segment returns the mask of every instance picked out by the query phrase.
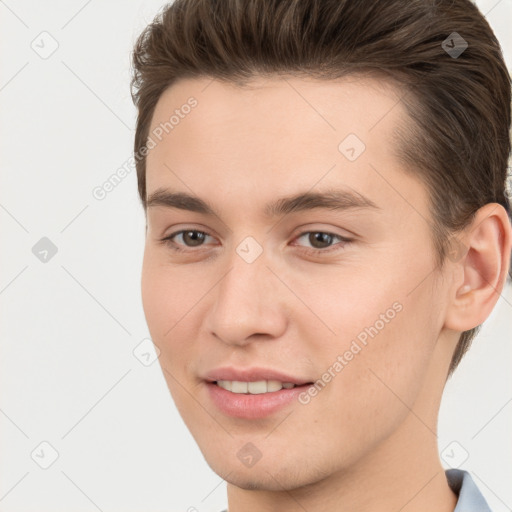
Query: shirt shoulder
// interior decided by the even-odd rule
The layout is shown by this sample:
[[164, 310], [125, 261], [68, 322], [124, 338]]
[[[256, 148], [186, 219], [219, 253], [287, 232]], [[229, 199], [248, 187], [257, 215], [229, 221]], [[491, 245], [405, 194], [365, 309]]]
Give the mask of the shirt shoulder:
[[458, 496], [458, 500], [454, 512], [492, 512], [488, 504], [468, 472], [464, 470], [454, 469], [448, 469], [445, 472], [448, 483], [453, 492]]

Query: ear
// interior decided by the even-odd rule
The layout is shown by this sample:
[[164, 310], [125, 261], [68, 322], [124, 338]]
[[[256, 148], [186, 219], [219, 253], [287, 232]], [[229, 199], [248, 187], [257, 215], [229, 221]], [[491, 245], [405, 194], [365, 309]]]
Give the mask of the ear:
[[448, 257], [455, 266], [453, 272], [453, 285], [449, 292], [450, 303], [445, 320], [445, 327], [460, 332], [469, 330], [483, 323], [491, 313], [502, 291], [506, 281], [509, 267], [512, 243], [512, 228], [505, 208], [497, 203], [488, 203], [478, 210], [471, 225], [453, 239]]

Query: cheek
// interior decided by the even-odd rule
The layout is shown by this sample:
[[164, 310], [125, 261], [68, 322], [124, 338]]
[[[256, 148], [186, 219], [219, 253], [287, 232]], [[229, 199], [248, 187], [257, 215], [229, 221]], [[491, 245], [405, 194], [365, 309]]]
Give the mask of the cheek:
[[145, 255], [141, 281], [141, 295], [144, 313], [148, 327], [153, 337], [153, 341], [157, 342], [170, 327], [170, 322], [173, 309], [173, 304], [168, 302], [172, 297], [169, 292], [164, 275], [148, 262], [148, 258]]
[[186, 323], [180, 320], [185, 314], [184, 308], [186, 305], [182, 295], [179, 290], [181, 284], [173, 278], [173, 272], [159, 261], [151, 252], [151, 250], [145, 249], [141, 279], [141, 295], [143, 308], [147, 325], [153, 341], [160, 351], [160, 362], [168, 366], [171, 361], [176, 361], [175, 357], [171, 358], [168, 356], [181, 353], [173, 348], [174, 340], [178, 339], [177, 332]]
[[[433, 295], [429, 285], [421, 286], [411, 293], [414, 283], [402, 276], [382, 277], [371, 285], [362, 278], [358, 287], [353, 289], [345, 283], [346, 288], [340, 292], [331, 288], [323, 313], [326, 323], [332, 326], [338, 336], [332, 336], [327, 344], [318, 344], [315, 349], [322, 372], [330, 370], [336, 375], [331, 391], [318, 393], [331, 394], [329, 401], [341, 405], [331, 411], [336, 419], [332, 424], [343, 425], [366, 425], [364, 435], [378, 434], [386, 423], [390, 428], [410, 412], [407, 406], [412, 407], [422, 388], [430, 360], [433, 354], [440, 326]], [[339, 355], [343, 363], [334, 366]]]
[[179, 388], [179, 382], [183, 382], [183, 371], [188, 357], [186, 353], [176, 347], [176, 342], [180, 340], [179, 330], [182, 326], [179, 321], [181, 316], [178, 312], [180, 307], [176, 291], [176, 285], [169, 276], [170, 272], [165, 272], [162, 268], [152, 264], [151, 258], [145, 253], [141, 282], [142, 302], [147, 325], [153, 342], [158, 348], [160, 352], [158, 361], [161, 367], [163, 376], [166, 382], [172, 398], [180, 411], [182, 407], [182, 399]]
[[[321, 428], [325, 439], [337, 439], [336, 447], [332, 447], [344, 461], [355, 460], [364, 453], [373, 451], [376, 445], [393, 433], [404, 422], [422, 389], [425, 369], [428, 365], [429, 349], [420, 337], [404, 336], [409, 330], [408, 321], [405, 308], [374, 337], [369, 336], [366, 345], [359, 342], [359, 350], [337, 375], [318, 395], [316, 405], [312, 400], [311, 412], [306, 415], [312, 423], [311, 428]], [[326, 370], [336, 359], [332, 355], [345, 353], [339, 350], [333, 350], [328, 362], [325, 366]], [[343, 340], [344, 348], [350, 345], [350, 340]]]
[[183, 270], [167, 263], [158, 250], [146, 245], [143, 261], [141, 279], [141, 295], [144, 312], [149, 329], [158, 339], [170, 337], [175, 326], [186, 323], [184, 317], [187, 311], [191, 309], [202, 293], [197, 288], [194, 294], [194, 283], [187, 279]]
[[193, 340], [197, 339], [197, 322], [192, 321], [197, 313], [198, 302], [205, 293], [204, 287], [187, 277], [183, 270], [171, 267], [168, 263], [162, 262], [160, 257], [149, 249], [145, 249], [141, 279], [141, 293], [143, 308], [148, 328], [153, 341], [160, 351], [159, 362], [171, 393], [176, 402], [180, 402], [179, 391], [180, 387], [179, 383], [184, 383], [188, 377], [187, 368], [194, 359], [194, 345]]

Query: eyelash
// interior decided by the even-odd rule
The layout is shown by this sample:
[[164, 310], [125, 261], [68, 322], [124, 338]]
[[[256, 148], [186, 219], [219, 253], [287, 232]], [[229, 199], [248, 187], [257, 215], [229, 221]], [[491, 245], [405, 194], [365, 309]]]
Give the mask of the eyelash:
[[[306, 231], [299, 234], [296, 238], [297, 239], [312, 233], [318, 233], [325, 234], [338, 239], [343, 243], [343, 247], [340, 249], [335, 245], [325, 249], [317, 249], [303, 248], [304, 252], [311, 255], [316, 255], [328, 253], [338, 250], [342, 250], [344, 246], [352, 242], [354, 240], [336, 234], [324, 231]], [[194, 233], [199, 233], [203, 235], [212, 236], [203, 231], [192, 229], [185, 229], [183, 230], [177, 231], [160, 240], [163, 244], [169, 247], [172, 251], [185, 253], [190, 252], [194, 252], [194, 249], [184, 249], [176, 245], [176, 243], [172, 241], [172, 238], [183, 233], [193, 232]]]

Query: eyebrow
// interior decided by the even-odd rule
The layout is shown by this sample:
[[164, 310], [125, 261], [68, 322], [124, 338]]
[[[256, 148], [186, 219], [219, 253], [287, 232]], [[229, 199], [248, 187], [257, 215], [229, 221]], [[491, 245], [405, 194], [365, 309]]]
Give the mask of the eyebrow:
[[[351, 190], [330, 189], [320, 192], [302, 192], [286, 197], [279, 198], [266, 205], [264, 209], [264, 215], [270, 218], [285, 215], [296, 212], [301, 212], [319, 208], [331, 210], [366, 209], [382, 209], [372, 201], [359, 193]], [[148, 196], [146, 203], [147, 208], [159, 206], [163, 207], [180, 209], [199, 213], [207, 215], [220, 217], [218, 213], [210, 203], [198, 197], [185, 192], [177, 192], [162, 188], [158, 188]]]

